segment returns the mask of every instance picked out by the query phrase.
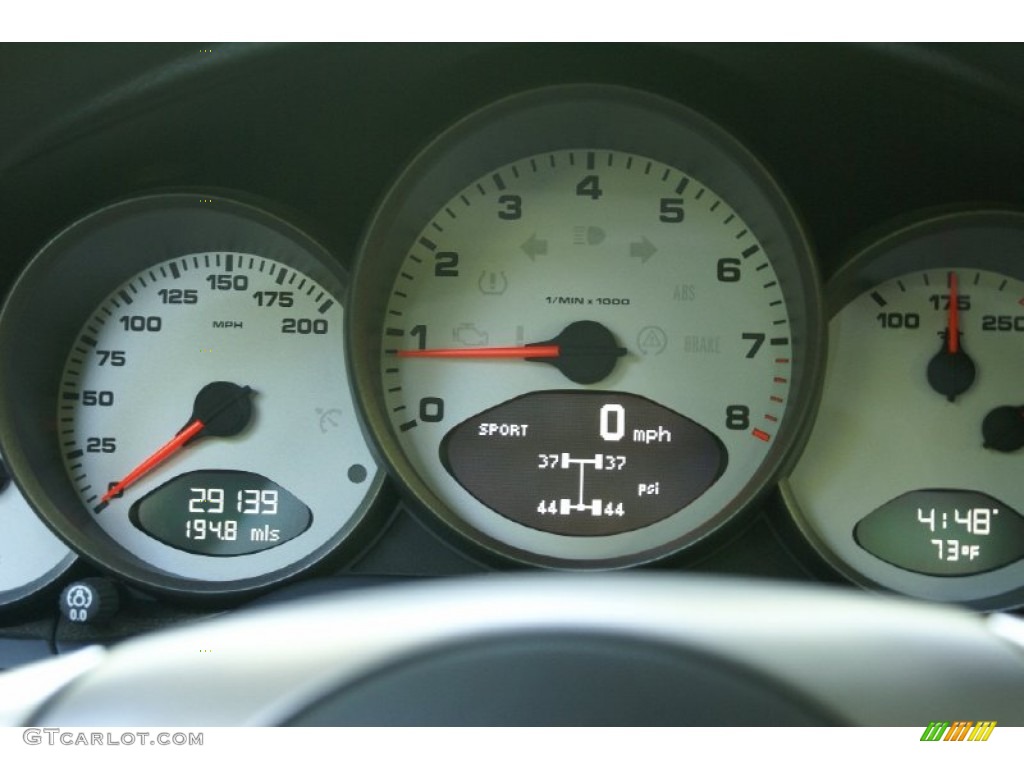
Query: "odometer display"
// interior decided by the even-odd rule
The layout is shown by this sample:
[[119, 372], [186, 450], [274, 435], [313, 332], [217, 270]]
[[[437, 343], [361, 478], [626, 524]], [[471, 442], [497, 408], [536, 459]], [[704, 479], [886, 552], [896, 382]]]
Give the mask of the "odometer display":
[[129, 516], [132, 523], [141, 531], [177, 549], [190, 553], [222, 557], [245, 555], [279, 546], [303, 533], [312, 523], [312, 515], [308, 507], [288, 491], [267, 478], [250, 472], [199, 470], [182, 475], [156, 489], [133, 504]]

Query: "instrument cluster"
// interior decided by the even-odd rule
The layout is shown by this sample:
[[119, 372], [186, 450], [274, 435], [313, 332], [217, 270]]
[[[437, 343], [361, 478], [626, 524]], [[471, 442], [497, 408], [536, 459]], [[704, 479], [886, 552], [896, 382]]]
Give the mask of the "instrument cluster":
[[[0, 495], [0, 611], [21, 616], [82, 574], [103, 573], [145, 596], [227, 604], [306, 577], [329, 575], [413, 576], [523, 567], [586, 571], [645, 566], [832, 580], [982, 608], [1013, 608], [1024, 602], [1024, 388], [1024, 163], [990, 156], [1023, 127], [991, 91], [878, 50], [829, 46], [645, 47], [622, 69], [611, 65], [622, 46], [523, 46], [292, 48], [242, 46], [203, 66], [132, 94], [97, 83], [96, 100], [10, 145], [0, 164], [0, 214], [14, 235], [4, 261], [6, 296], [0, 316], [0, 441], [5, 479]], [[835, 74], [788, 82], [796, 63], [829, 63], [859, 77], [884, 64], [894, 73], [886, 86], [835, 95], [840, 115], [815, 102]], [[922, 140], [916, 131], [963, 97], [956, 88], [971, 88], [979, 103]], [[972, 144], [950, 169], [945, 145], [985, 123], [990, 146]], [[396, 59], [407, 59], [401, 98], [372, 87]], [[874, 125], [894, 107], [921, 112], [883, 132]], [[82, 176], [41, 211], [45, 185]], [[468, 71], [507, 73], [500, 86], [486, 89]], [[343, 83], [319, 78], [361, 64]], [[686, 65], [677, 81], [661, 68]]]

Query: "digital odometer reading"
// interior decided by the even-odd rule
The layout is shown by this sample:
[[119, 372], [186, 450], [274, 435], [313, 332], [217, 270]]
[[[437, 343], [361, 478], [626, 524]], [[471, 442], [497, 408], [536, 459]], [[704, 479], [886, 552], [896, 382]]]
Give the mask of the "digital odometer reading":
[[130, 509], [130, 520], [139, 529], [165, 544], [190, 553], [213, 556], [237, 556], [263, 551], [295, 538], [309, 528], [313, 518], [310, 510], [292, 494], [267, 478], [251, 472], [216, 470], [201, 470], [180, 475], [137, 501]]
[[981, 573], [1005, 566], [1024, 557], [1024, 517], [992, 497], [976, 492], [938, 489], [912, 491], [889, 501], [868, 515], [855, 526], [854, 535], [859, 545], [877, 557], [906, 570], [933, 576], [959, 576]]
[[539, 530], [574, 536], [605, 535], [633, 530], [655, 523], [686, 507], [715, 483], [727, 466], [727, 452], [721, 441], [705, 427], [648, 399], [632, 394], [595, 391], [545, 391], [526, 394], [480, 413], [451, 429], [440, 446], [442, 462], [455, 479], [470, 493], [493, 510], [517, 522]]

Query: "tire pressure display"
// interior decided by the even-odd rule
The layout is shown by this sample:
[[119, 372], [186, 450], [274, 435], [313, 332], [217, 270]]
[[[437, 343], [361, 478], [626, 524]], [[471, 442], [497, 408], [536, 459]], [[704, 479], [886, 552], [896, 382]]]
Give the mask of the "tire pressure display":
[[476, 498], [507, 517], [535, 529], [570, 535], [598, 535], [634, 530], [667, 517], [705, 492], [724, 471], [728, 459], [723, 444], [714, 434], [689, 419], [644, 398], [633, 395], [604, 392], [553, 391], [531, 393], [488, 410], [456, 426], [442, 441], [441, 454], [448, 471]]

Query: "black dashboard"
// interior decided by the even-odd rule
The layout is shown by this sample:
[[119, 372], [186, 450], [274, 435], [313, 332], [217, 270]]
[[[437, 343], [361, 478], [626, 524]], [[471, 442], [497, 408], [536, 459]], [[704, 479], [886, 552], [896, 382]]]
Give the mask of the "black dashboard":
[[[1024, 427], [1019, 386], [1024, 349], [1024, 49], [1017, 45], [673, 44], [239, 44], [63, 45], [0, 45], [0, 229], [4, 234], [0, 282], [9, 299], [0, 323], [0, 443], [12, 480], [1, 493], [26, 493], [48, 523], [85, 556], [66, 560], [40, 583], [0, 590], [0, 668], [285, 598], [496, 572], [622, 570], [744, 578], [783, 590], [804, 584], [897, 593], [984, 610], [1015, 611], [1024, 601], [1024, 501], [1017, 476]], [[346, 305], [346, 336], [330, 336], [353, 399], [332, 412], [293, 347], [254, 346], [264, 381], [292, 381], [295, 401], [317, 409], [316, 439], [343, 417], [346, 435], [320, 467], [312, 456], [306, 469], [330, 487], [322, 507], [347, 507], [334, 528], [291, 561], [231, 574], [232, 564], [276, 548], [254, 527], [249, 550], [195, 544], [195, 531], [161, 533], [157, 501], [208, 515], [226, 494], [255, 514], [280, 512], [298, 537], [322, 518], [316, 491], [271, 476], [260, 454], [247, 474], [199, 466], [132, 505], [132, 526], [192, 557], [217, 561], [208, 580], [190, 581], [186, 559], [146, 569], [144, 546], [126, 553], [91, 529], [125, 490], [103, 464], [106, 494], [82, 491], [72, 450], [45, 447], [56, 390], [78, 393], [67, 349], [97, 347], [87, 319], [128, 309], [138, 278], [161, 286], [162, 311], [261, 280], [264, 262], [189, 263], [184, 254], [245, 251], [254, 240], [265, 245], [269, 273], [252, 295], [258, 303], [312, 300], [301, 319], [273, 316], [302, 345], [328, 333], [328, 295]], [[536, 205], [565, 229], [567, 254], [615, 240], [619, 213], [576, 214], [613, 190], [636, 158], [654, 158], [667, 190], [652, 192], [659, 223], [623, 236], [624, 268], [604, 281], [561, 281], [508, 322], [508, 340], [483, 325], [480, 307], [527, 275], [523, 268], [471, 261], [476, 225], [442, 231], [475, 184], [505, 226], [541, 195], [542, 185], [516, 187], [530, 157], [557, 164], [574, 167], [575, 193]], [[547, 385], [506, 385], [469, 375], [456, 386], [421, 367], [400, 381], [419, 420], [397, 415], [389, 354], [413, 371], [413, 353], [387, 347], [481, 347], [521, 358], [581, 342], [530, 328], [529, 321], [556, 307], [608, 364], [596, 374], [562, 365]], [[703, 226], [702, 184], [745, 220], [758, 238], [716, 253], [706, 278], [696, 269], [677, 279], [665, 309], [639, 300], [655, 289], [628, 281], [659, 261], [660, 227]], [[774, 384], [709, 405], [679, 395], [689, 369], [652, 367], [662, 384], [637, 386], [621, 370], [676, 338], [665, 320], [691, 294], [707, 298], [686, 332], [687, 365], [708, 365], [705, 389], [760, 375]], [[261, 429], [274, 430], [268, 407], [239, 380], [211, 411], [192, 382], [172, 422], [186, 422], [230, 442], [248, 423], [250, 397]], [[57, 613], [67, 584], [106, 577], [97, 596], [121, 606], [96, 624]], [[423, 298], [432, 320], [396, 320], [413, 302], [395, 287], [422, 258], [445, 288]], [[548, 219], [514, 235], [518, 259], [533, 268], [559, 247]], [[751, 281], [762, 248], [772, 275], [764, 315], [751, 314], [728, 293]], [[645, 420], [627, 450], [568, 433], [593, 405], [605, 442], [630, 418]], [[582, 511], [585, 465], [627, 478], [598, 488], [591, 528]], [[552, 474], [579, 466], [581, 507], [557, 498]], [[208, 207], [219, 207], [235, 230], [204, 244]], [[179, 374], [151, 359], [145, 403]], [[124, 333], [160, 330], [138, 304], [120, 319]], [[94, 463], [114, 452], [114, 438], [85, 426]], [[461, 260], [473, 283], [472, 301], [447, 288]], [[117, 385], [89, 385], [87, 406], [125, 397]], [[714, 506], [696, 522], [670, 528], [689, 503]], [[284, 432], [275, 444], [285, 464], [303, 447]], [[211, 433], [209, 425], [237, 406], [242, 423]], [[529, 464], [531, 468], [489, 495], [498, 474]], [[931, 449], [970, 429], [970, 448]], [[199, 288], [168, 289], [192, 265]], [[909, 359], [917, 379], [903, 391], [898, 364]], [[734, 337], [737, 362], [710, 368]], [[733, 404], [768, 396], [787, 411]], [[650, 314], [615, 325], [631, 301]], [[285, 294], [287, 269], [311, 285]], [[419, 435], [443, 420], [440, 448]], [[119, 364], [101, 337], [98, 365]], [[773, 321], [767, 307], [785, 302], [789, 315]], [[796, 469], [809, 440], [814, 468]], [[835, 350], [851, 356], [840, 383]], [[242, 316], [220, 308], [213, 327]], [[832, 437], [812, 436], [816, 415]], [[117, 233], [89, 251], [97, 231]], [[971, 412], [939, 420], [939, 407]], [[671, 438], [698, 456], [669, 452]], [[529, 513], [510, 512], [522, 491]], [[615, 501], [626, 486], [640, 503]], [[444, 343], [425, 339], [444, 324]], [[818, 478], [847, 483], [833, 493]], [[464, 416], [443, 417], [465, 399]], [[890, 402], [856, 401], [862, 391]], [[518, 438], [523, 456], [503, 452]], [[205, 522], [200, 535], [225, 535]]]

